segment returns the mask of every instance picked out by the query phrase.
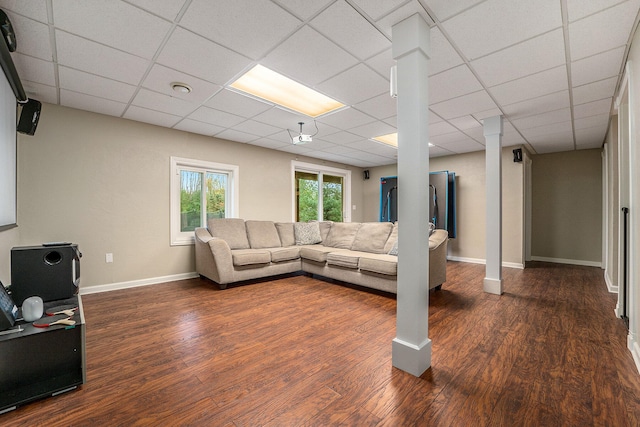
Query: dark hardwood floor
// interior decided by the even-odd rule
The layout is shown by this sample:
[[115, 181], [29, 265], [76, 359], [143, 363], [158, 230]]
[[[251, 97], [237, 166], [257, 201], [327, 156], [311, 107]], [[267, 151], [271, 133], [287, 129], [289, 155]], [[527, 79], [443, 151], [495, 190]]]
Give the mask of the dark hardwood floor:
[[395, 298], [304, 276], [288, 277], [220, 290], [208, 281], [196, 279], [84, 296], [87, 346], [87, 383], [79, 390], [29, 404], [0, 416], [1, 426], [341, 426], [640, 426], [640, 376], [626, 347], [626, 329], [614, 315], [616, 296], [607, 292], [601, 269], [538, 262], [525, 270], [504, 269], [504, 296], [482, 293], [483, 265], [448, 262], [447, 281], [441, 290], [430, 294], [429, 334], [433, 345], [432, 367], [418, 379], [391, 366], [391, 342], [395, 335]]

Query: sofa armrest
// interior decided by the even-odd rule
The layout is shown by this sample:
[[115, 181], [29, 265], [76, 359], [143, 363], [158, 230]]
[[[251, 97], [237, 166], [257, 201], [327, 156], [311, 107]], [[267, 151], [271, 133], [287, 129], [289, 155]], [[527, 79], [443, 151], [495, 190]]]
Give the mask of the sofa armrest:
[[229, 245], [224, 240], [212, 237], [206, 228], [196, 228], [195, 233], [196, 272], [201, 275], [210, 279], [221, 285], [225, 285], [234, 281], [233, 274], [233, 268], [231, 252]]
[[430, 237], [429, 242], [430, 249], [429, 252], [429, 285], [430, 289], [443, 284], [446, 280], [447, 247], [448, 245], [448, 234], [446, 230], [437, 229]]

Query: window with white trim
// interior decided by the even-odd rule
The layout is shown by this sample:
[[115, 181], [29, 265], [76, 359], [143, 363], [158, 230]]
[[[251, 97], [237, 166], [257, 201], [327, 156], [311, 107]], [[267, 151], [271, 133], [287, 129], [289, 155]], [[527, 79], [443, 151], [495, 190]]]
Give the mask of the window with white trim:
[[293, 193], [294, 197], [293, 204], [293, 213], [292, 217], [294, 221], [327, 220], [338, 222], [351, 222], [351, 212], [349, 208], [351, 204], [351, 171], [347, 170], [296, 161], [292, 161]]
[[171, 245], [183, 245], [194, 244], [194, 230], [198, 227], [206, 227], [208, 219], [213, 218], [238, 217], [238, 192], [239, 166], [175, 157], [171, 157]]

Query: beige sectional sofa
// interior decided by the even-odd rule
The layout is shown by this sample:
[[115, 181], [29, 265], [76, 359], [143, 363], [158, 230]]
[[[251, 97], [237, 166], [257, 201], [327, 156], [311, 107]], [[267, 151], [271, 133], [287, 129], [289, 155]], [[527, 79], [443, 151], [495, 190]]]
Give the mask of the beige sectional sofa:
[[[208, 220], [208, 228], [196, 228], [195, 235], [196, 269], [197, 273], [215, 282], [223, 289], [231, 283], [281, 274], [301, 271], [392, 293], [397, 293], [397, 256], [388, 253], [397, 253], [397, 224], [385, 223], [348, 223], [314, 222], [304, 223], [259, 221], [227, 218]], [[439, 288], [446, 279], [446, 260], [448, 237], [446, 230], [435, 230], [429, 239], [430, 288]]]

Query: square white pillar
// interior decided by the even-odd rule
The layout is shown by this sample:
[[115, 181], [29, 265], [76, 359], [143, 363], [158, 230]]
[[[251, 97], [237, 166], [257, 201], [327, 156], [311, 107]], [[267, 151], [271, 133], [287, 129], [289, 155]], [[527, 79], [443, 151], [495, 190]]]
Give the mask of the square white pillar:
[[502, 115], [484, 119], [484, 134], [486, 141], [486, 259], [486, 274], [483, 284], [484, 292], [500, 295], [503, 293], [502, 284], [502, 161], [502, 140], [503, 126]]

